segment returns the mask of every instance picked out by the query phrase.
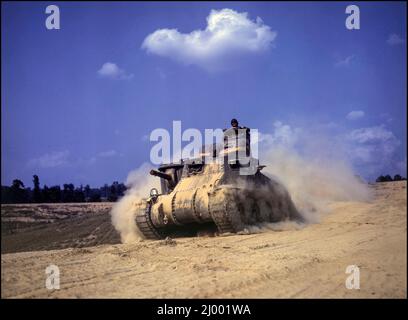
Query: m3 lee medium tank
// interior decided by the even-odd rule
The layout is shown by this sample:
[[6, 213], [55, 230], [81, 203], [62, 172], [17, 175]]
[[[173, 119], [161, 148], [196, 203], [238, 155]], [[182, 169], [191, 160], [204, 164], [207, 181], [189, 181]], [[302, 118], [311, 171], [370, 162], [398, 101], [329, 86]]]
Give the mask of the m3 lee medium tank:
[[[237, 128], [232, 128], [224, 131], [224, 146], [219, 153], [213, 145], [211, 161], [203, 157], [178, 163], [163, 164], [156, 170], [151, 170], [151, 174], [161, 179], [161, 194], [156, 189], [152, 189], [149, 198], [141, 202], [136, 206], [135, 221], [138, 228], [146, 239], [160, 239], [170, 236], [192, 236], [203, 230], [212, 229], [221, 233], [235, 233], [243, 230], [246, 226], [266, 222], [276, 222], [285, 220], [301, 218], [287, 191], [283, 185], [261, 173], [263, 166], [259, 166], [259, 161], [251, 156], [249, 128], [244, 128], [244, 134], [238, 134]], [[242, 152], [246, 158], [242, 160]]]

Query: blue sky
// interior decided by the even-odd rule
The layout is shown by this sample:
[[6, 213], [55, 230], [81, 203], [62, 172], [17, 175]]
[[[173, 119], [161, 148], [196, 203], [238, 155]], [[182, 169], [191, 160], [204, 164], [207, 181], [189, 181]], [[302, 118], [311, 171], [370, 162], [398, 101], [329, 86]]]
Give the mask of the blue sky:
[[[31, 187], [32, 174], [38, 174], [41, 182], [50, 185], [66, 183], [100, 185], [126, 179], [127, 173], [148, 160], [152, 144], [146, 138], [154, 128], [171, 128], [173, 120], [181, 120], [183, 129], [192, 127], [197, 129], [226, 127], [233, 116], [242, 123], [266, 133], [271, 132], [278, 121], [292, 128], [326, 127], [334, 138], [343, 137], [350, 150], [348, 156], [358, 174], [370, 180], [383, 173], [406, 173], [406, 3], [352, 2], [360, 7], [360, 30], [348, 30], [345, 26], [345, 9], [351, 2], [324, 3], [238, 2], [121, 3], [97, 2], [52, 3], [60, 6], [61, 30], [47, 30], [45, 26], [45, 7], [51, 3], [7, 3], [2, 2], [2, 185], [10, 185], [13, 178], [18, 178]], [[211, 10], [219, 11], [227, 7], [238, 17], [248, 13], [243, 22], [252, 22], [233, 37], [222, 38], [201, 55], [194, 53], [195, 43], [183, 42], [184, 36], [196, 30], [205, 30]], [[177, 29], [177, 41], [163, 43], [159, 36], [143, 47], [145, 39], [159, 29]], [[252, 28], [266, 29], [265, 42], [250, 49]]]

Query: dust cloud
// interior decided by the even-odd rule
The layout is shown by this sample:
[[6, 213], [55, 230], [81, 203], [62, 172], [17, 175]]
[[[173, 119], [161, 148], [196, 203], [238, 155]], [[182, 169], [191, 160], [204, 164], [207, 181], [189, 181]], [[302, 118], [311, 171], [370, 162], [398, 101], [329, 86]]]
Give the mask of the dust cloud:
[[148, 197], [150, 192], [150, 189], [154, 187], [158, 189], [160, 184], [158, 178], [154, 177], [149, 174], [150, 169], [154, 168], [150, 165], [144, 162], [138, 169], [134, 170], [129, 173], [125, 184], [128, 188], [124, 196], [115, 203], [111, 211], [112, 224], [120, 234], [122, 243], [131, 243], [139, 240], [143, 238], [135, 223], [135, 217], [137, 206], [141, 200]]
[[273, 133], [264, 135], [260, 134], [259, 142], [260, 156], [260, 163], [266, 165], [262, 172], [266, 175], [282, 183], [289, 193], [299, 212], [307, 222], [318, 222], [322, 216], [330, 212], [329, 204], [336, 201], [367, 201], [372, 198], [367, 184], [354, 173], [353, 169], [344, 152], [344, 148], [341, 141], [336, 141], [322, 131], [294, 128], [275, 121]]

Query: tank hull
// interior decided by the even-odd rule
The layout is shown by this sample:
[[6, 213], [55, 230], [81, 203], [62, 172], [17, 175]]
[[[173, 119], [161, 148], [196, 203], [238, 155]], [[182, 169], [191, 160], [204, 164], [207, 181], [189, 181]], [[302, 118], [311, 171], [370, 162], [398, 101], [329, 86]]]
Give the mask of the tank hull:
[[230, 166], [226, 165], [205, 165], [199, 174], [183, 176], [175, 188], [169, 193], [150, 198], [140, 203], [136, 213], [136, 224], [146, 239], [160, 239], [169, 235], [175, 230], [198, 230], [203, 226], [214, 226], [219, 233], [236, 232], [243, 230], [246, 226], [266, 222], [274, 222], [292, 219], [301, 219], [286, 189], [278, 182], [262, 174], [259, 170], [253, 175], [240, 175], [239, 170], [233, 170]]

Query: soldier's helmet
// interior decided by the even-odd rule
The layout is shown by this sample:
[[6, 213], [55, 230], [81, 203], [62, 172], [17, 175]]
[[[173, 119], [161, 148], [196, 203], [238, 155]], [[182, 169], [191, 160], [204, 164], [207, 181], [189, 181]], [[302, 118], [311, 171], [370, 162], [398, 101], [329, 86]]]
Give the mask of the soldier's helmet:
[[233, 118], [231, 121], [232, 128], [233, 127], [238, 127], [238, 123], [237, 119]]

